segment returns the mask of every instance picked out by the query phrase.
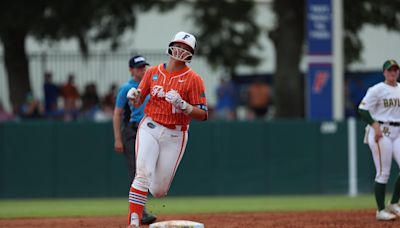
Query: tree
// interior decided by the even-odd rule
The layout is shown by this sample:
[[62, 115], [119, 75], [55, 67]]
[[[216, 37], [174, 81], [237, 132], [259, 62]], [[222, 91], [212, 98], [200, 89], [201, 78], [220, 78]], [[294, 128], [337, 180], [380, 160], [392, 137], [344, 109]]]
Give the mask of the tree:
[[18, 0], [5, 0], [0, 2], [0, 39], [4, 47], [4, 52], [5, 62], [8, 78], [10, 97], [14, 108], [19, 106], [24, 100], [27, 92], [31, 90], [29, 79], [28, 62], [25, 50], [25, 39], [29, 32], [32, 28], [33, 24], [37, 24], [41, 20], [42, 13], [46, 7], [46, 2], [42, 1], [32, 2], [31, 3]]
[[205, 56], [209, 64], [214, 67], [223, 67], [229, 75], [235, 75], [238, 65], [256, 66], [261, 60], [251, 52], [251, 48], [261, 48], [257, 42], [260, 33], [260, 29], [255, 22], [254, 2], [250, 1], [212, 1], [197, 1], [192, 4], [193, 11], [194, 13], [188, 16], [193, 18], [194, 24], [198, 26], [196, 31], [197, 38], [202, 42], [198, 47], [199, 54]]
[[304, 101], [301, 86], [301, 75], [299, 67], [300, 60], [303, 53], [304, 31], [304, 0], [290, 1], [292, 0], [280, 0], [275, 2], [274, 0], [273, 7], [277, 17], [277, 23], [275, 29], [269, 32], [269, 36], [272, 40], [276, 49], [276, 69], [274, 81], [275, 95], [276, 113], [277, 117], [299, 117], [303, 115]]
[[347, 67], [351, 63], [356, 62], [361, 60], [361, 52], [363, 48], [363, 45], [358, 34], [365, 24], [375, 25], [377, 26], [382, 25], [386, 27], [387, 29], [395, 31], [400, 31], [400, 13], [398, 9], [400, 8], [400, 0], [384, 0], [380, 1], [368, 0], [343, 1], [345, 17], [344, 23], [345, 35], [344, 39], [345, 59], [345, 63]]
[[8, 77], [10, 97], [14, 109], [24, 102], [25, 96], [31, 89], [29, 79], [29, 69], [25, 47], [26, 36], [31, 35], [40, 40], [46, 39], [53, 40], [58, 40], [68, 38], [77, 38], [79, 42], [80, 48], [83, 54], [88, 54], [88, 41], [111, 40], [111, 48], [117, 48], [120, 36], [128, 29], [134, 29], [136, 21], [136, 12], [139, 10], [148, 10], [156, 6], [160, 11], [164, 11], [173, 8], [177, 2], [147, 1], [141, 1], [121, 0], [117, 1], [97, 0], [88, 1], [72, 0], [62, 0], [58, 1], [44, 0], [33, 1], [19, 0], [4, 0], [0, 2], [0, 40], [4, 47], [5, 64]]
[[[276, 104], [277, 108], [277, 117], [299, 117], [303, 116], [303, 101], [304, 93], [301, 87], [301, 80], [299, 67], [300, 59], [303, 54], [305, 22], [305, 0], [294, 1], [286, 0], [273, 1], [273, 8], [276, 14], [277, 20], [276, 27], [268, 33], [274, 43], [276, 50], [276, 57], [277, 61], [275, 79]], [[359, 32], [364, 24], [382, 25], [389, 29], [400, 31], [400, 12], [396, 9], [400, 9], [400, 0], [386, 0], [382, 1], [366, 0], [343, 1], [344, 9], [344, 45], [345, 65], [348, 66], [349, 64], [360, 60], [360, 55], [363, 48], [362, 43], [359, 37]]]
[[[128, 29], [135, 29], [137, 10], [148, 10], [155, 7], [162, 11], [174, 8], [178, 3], [192, 4], [194, 12], [186, 17], [193, 19], [197, 29], [195, 34], [201, 42], [198, 51], [206, 57], [209, 63], [215, 67], [224, 67], [229, 74], [234, 75], [238, 65], [256, 66], [260, 59], [251, 52], [251, 48], [261, 48], [257, 42], [260, 29], [255, 22], [255, 5], [253, 1], [216, 1], [210, 0], [189, 2], [183, 1], [141, 1], [121, 0], [117, 1], [97, 0], [86, 1], [70, 0], [51, 1], [47, 0], [30, 1], [18, 0], [2, 0], [0, 4], [0, 40], [4, 47], [4, 53], [10, 91], [11, 102], [15, 106], [23, 102], [25, 95], [30, 89], [28, 63], [24, 43], [27, 36], [32, 35], [40, 40], [46, 39], [55, 40], [74, 37], [78, 39], [82, 52], [88, 54], [88, 41], [111, 40], [111, 48], [117, 48], [119, 41], [119, 37]], [[304, 37], [305, 1], [276, 0], [272, 2], [276, 17], [276, 27], [268, 33], [275, 46], [277, 63], [274, 81], [275, 85], [277, 113], [277, 117], [299, 117], [303, 116], [304, 93], [301, 86], [299, 64], [304, 51]], [[359, 60], [363, 46], [358, 34], [364, 24], [383, 25], [390, 29], [400, 31], [400, 11], [400, 0], [360, 0], [344, 1], [345, 27], [344, 41], [346, 64]]]

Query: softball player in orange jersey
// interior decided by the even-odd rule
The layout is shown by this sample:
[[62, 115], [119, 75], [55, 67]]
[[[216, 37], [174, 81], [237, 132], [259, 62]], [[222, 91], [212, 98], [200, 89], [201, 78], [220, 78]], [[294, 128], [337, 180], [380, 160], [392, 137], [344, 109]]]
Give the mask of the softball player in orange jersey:
[[145, 115], [139, 126], [136, 141], [136, 148], [137, 166], [136, 175], [129, 193], [129, 208], [128, 227], [139, 227], [143, 209], [147, 201], [147, 192], [150, 191], [154, 197], [161, 197], [166, 196], [183, 155], [188, 139], [189, 124], [192, 118], [202, 121], [207, 120], [208, 114], [204, 83], [201, 77], [185, 64], [190, 62], [195, 50], [196, 39], [193, 35], [185, 32], [178, 32], [170, 43], [167, 52], [170, 57], [168, 63], [150, 67], [146, 72], [138, 88], [132, 88], [126, 95], [135, 106], [140, 105], [149, 93], [150, 98], [145, 108]]

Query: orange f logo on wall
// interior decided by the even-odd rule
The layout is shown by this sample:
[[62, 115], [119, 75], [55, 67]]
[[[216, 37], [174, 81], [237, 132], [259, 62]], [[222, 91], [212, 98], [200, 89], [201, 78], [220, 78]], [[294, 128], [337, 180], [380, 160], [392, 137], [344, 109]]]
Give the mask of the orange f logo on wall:
[[317, 71], [314, 80], [312, 88], [313, 93], [319, 94], [323, 89], [325, 85], [326, 85], [328, 80], [330, 76], [328, 72], [324, 71]]

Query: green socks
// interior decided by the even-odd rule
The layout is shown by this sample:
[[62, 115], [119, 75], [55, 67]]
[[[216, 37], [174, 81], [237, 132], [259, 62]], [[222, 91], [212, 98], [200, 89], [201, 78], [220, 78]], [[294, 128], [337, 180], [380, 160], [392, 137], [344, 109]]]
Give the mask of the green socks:
[[[385, 209], [385, 194], [386, 184], [383, 184], [375, 182], [374, 188], [375, 196], [376, 201], [378, 208], [379, 211]], [[390, 203], [392, 204], [396, 204], [399, 202], [400, 196], [400, 176], [398, 176], [395, 184], [393, 193], [392, 198]]]
[[375, 182], [374, 191], [375, 193], [375, 197], [378, 208], [379, 211], [385, 209], [385, 192], [386, 184], [383, 184]]
[[400, 196], [400, 176], [398, 176], [394, 187], [393, 195], [391, 200], [391, 204], [397, 204], [399, 202]]

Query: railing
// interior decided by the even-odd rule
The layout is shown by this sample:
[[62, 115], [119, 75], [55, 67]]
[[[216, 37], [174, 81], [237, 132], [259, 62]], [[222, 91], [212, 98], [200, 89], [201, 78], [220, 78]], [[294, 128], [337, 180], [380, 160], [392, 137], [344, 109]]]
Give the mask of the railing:
[[[128, 62], [131, 56], [138, 54], [145, 56], [148, 62], [152, 65], [158, 64], [166, 61], [168, 57], [165, 53], [165, 50], [146, 50], [142, 51], [110, 52], [98, 52], [89, 54], [85, 59], [80, 53], [74, 52], [32, 53], [28, 54], [30, 81], [34, 96], [43, 100], [43, 93], [44, 73], [47, 71], [53, 73], [53, 83], [60, 85], [65, 83], [70, 73], [75, 74], [75, 83], [80, 93], [82, 93], [85, 86], [89, 83], [95, 83], [100, 97], [108, 91], [110, 86], [114, 83], [120, 85], [129, 79]], [[214, 77], [215, 74], [205, 62], [203, 58], [198, 58], [189, 65], [205, 79], [206, 87], [208, 90], [208, 98], [213, 100], [214, 85], [218, 82], [218, 77]], [[9, 111], [10, 110], [7, 75], [5, 68], [3, 55], [0, 54], [0, 99]]]

